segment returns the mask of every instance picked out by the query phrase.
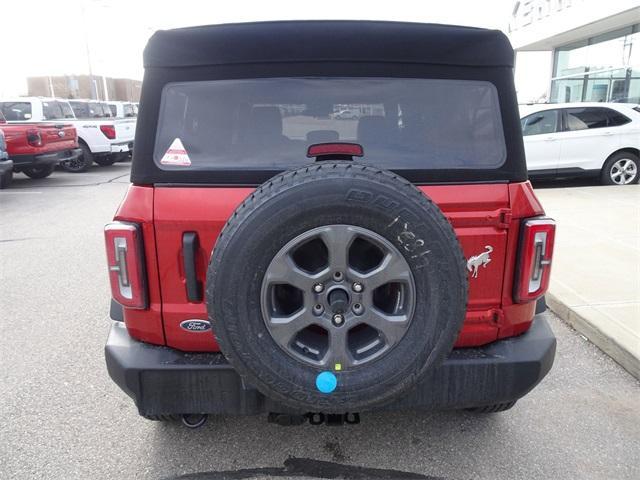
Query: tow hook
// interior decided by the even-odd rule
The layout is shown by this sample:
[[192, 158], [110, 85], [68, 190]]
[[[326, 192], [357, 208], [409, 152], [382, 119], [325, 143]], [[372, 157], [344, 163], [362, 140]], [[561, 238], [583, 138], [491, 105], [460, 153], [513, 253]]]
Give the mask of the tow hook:
[[268, 422], [283, 426], [297, 426], [301, 425], [308, 420], [311, 425], [320, 425], [325, 424], [328, 426], [340, 426], [344, 424], [354, 425], [360, 423], [360, 418], [359, 413], [331, 414], [327, 414], [316, 412], [312, 412], [302, 415], [288, 414], [282, 413], [270, 412], [268, 415]]
[[348, 413], [342, 414], [335, 414], [313, 413], [308, 413], [307, 416], [311, 425], [318, 425], [325, 424], [328, 426], [339, 426], [346, 424], [354, 425], [360, 423], [360, 418], [359, 413]]
[[181, 418], [182, 422], [187, 428], [194, 429], [198, 428], [202, 426], [206, 423], [208, 416], [207, 414], [184, 414]]

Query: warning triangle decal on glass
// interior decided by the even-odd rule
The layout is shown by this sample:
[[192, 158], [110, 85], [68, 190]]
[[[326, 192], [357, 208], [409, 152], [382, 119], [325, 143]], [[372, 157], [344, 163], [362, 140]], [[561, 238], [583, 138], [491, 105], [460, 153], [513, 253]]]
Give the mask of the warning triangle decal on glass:
[[180, 139], [176, 138], [169, 147], [160, 161], [160, 163], [164, 165], [185, 166], [190, 166], [191, 162], [186, 150]]

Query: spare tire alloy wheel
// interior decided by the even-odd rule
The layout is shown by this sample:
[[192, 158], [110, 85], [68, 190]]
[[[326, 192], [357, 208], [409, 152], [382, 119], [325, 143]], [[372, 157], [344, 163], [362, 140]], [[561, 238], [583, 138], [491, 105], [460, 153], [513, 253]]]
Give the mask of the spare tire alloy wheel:
[[261, 292], [261, 309], [267, 328], [277, 344], [290, 355], [307, 363], [341, 371], [374, 360], [399, 342], [408, 329], [413, 313], [415, 297], [415, 286], [409, 265], [400, 252], [392, 243], [373, 231], [350, 225], [328, 225], [315, 228], [298, 236], [282, 248], [271, 262], [264, 277]]
[[[437, 206], [412, 184], [389, 172], [350, 162], [324, 162], [278, 175], [261, 186], [236, 209], [217, 240], [208, 269], [207, 300], [210, 321], [223, 353], [242, 377], [268, 397], [303, 412], [343, 413], [370, 409], [392, 402], [436, 368], [450, 351], [464, 320], [467, 296], [466, 262], [452, 227]], [[327, 375], [333, 382], [329, 389], [322, 389], [319, 380]]]

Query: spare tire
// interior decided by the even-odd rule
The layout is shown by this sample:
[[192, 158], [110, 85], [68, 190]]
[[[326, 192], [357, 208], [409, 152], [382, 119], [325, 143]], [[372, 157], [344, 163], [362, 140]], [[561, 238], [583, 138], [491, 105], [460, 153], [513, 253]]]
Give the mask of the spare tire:
[[208, 268], [206, 295], [210, 321], [222, 352], [243, 378], [266, 396], [298, 410], [334, 413], [361, 411], [388, 404], [417, 383], [429, 371], [437, 367], [452, 348], [465, 316], [467, 293], [465, 259], [453, 229], [438, 207], [410, 182], [390, 172], [350, 162], [326, 161], [280, 174], [259, 187], [235, 211], [218, 237]]

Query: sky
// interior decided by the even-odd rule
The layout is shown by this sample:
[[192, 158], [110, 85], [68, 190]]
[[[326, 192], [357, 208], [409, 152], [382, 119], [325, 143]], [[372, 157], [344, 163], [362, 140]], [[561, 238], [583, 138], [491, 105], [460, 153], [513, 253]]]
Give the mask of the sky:
[[[142, 52], [150, 35], [156, 30], [196, 25], [251, 21], [299, 19], [349, 19], [409, 21], [456, 24], [506, 30], [514, 0], [396, 0], [392, 1], [352, 0], [293, 1], [289, 0], [252, 1], [241, 0], [221, 1], [189, 0], [167, 1], [155, 0], [32, 0], [2, 2], [2, 33], [3, 43], [0, 82], [0, 96], [26, 95], [26, 77], [45, 75], [88, 74], [90, 65], [93, 75], [142, 79]], [[549, 75], [545, 70], [550, 63], [549, 58], [526, 54], [527, 59], [518, 58], [521, 74], [518, 83], [518, 88], [533, 92], [529, 96], [546, 91]]]

